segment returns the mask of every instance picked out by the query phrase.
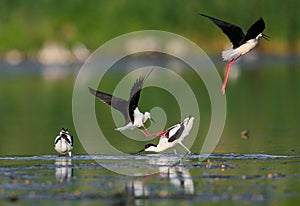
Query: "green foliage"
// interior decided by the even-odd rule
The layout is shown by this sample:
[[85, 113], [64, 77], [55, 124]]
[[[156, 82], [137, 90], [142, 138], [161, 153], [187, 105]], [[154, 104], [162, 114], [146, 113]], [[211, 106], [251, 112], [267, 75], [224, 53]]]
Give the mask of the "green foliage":
[[[43, 0], [39, 1], [29, 0], [0, 0], [0, 54], [10, 49], [18, 49], [27, 54], [31, 52], [36, 52], [46, 40], [51, 40], [63, 42], [70, 47], [78, 42], [82, 42], [93, 50], [103, 43], [117, 36], [122, 34], [139, 30], [153, 29], [170, 31], [189, 38], [204, 47], [204, 49], [216, 52], [215, 48], [211, 46], [212, 41], [225, 41], [226, 37], [210, 22], [198, 16], [199, 12], [208, 14], [241, 25], [244, 30], [259, 17], [262, 15], [267, 23], [266, 33], [272, 37], [272, 44], [268, 46], [268, 50], [286, 51], [287, 47], [293, 50], [297, 50], [299, 42], [298, 38], [299, 34], [300, 18], [298, 18], [297, 9], [300, 3], [297, 1], [283, 1], [275, 2], [270, 0], [260, 1], [238, 1], [234, 0], [224, 1], [218, 1], [190, 0], [192, 1], [168, 0], [162, 1], [158, 0], [154, 0], [150, 2], [145, 1], [133, 0], [128, 1], [122, 0], [101, 1], [97, 0], [91, 0], [87, 1], [79, 0]], [[280, 42], [275, 45], [276, 41]]]

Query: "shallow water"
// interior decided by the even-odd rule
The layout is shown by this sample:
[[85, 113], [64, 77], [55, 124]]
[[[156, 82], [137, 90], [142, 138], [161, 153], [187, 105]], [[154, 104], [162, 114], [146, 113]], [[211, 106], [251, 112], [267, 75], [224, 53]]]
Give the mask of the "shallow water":
[[[70, 158], [54, 156], [2, 157], [0, 161], [1, 166], [0, 173], [0, 204], [9, 204], [14, 202], [20, 205], [31, 205], [38, 204], [49, 205], [54, 203], [72, 205], [92, 204], [109, 205], [122, 205], [126, 204], [137, 205], [144, 205], [161, 204], [165, 205], [184, 204], [195, 205], [200, 202], [206, 205], [239, 205], [244, 204], [251, 205], [255, 203], [262, 205], [296, 205], [300, 198], [300, 187], [299, 180], [300, 160], [299, 156], [290, 156], [258, 154], [215, 154], [203, 161], [198, 160], [204, 156], [194, 154], [185, 156], [174, 164], [173, 160], [179, 157], [174, 155], [149, 155], [122, 156], [116, 156], [96, 155], [92, 156], [80, 155]], [[104, 165], [108, 163], [113, 164], [117, 167], [121, 167], [131, 169], [136, 167], [133, 163], [138, 160], [139, 168], [148, 169], [156, 168], [159, 172], [152, 175], [136, 177], [121, 175], [110, 171], [95, 161], [103, 161]]]

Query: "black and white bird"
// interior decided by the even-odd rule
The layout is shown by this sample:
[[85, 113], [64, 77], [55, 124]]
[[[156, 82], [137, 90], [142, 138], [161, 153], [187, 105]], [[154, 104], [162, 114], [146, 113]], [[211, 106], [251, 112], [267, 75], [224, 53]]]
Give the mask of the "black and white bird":
[[67, 129], [62, 128], [59, 135], [56, 138], [54, 142], [54, 148], [59, 154], [64, 155], [68, 154], [71, 158], [71, 152], [73, 148], [73, 136], [71, 135], [70, 134]]
[[231, 65], [233, 63], [239, 58], [247, 53], [253, 49], [258, 43], [259, 36], [268, 40], [269, 36], [262, 33], [265, 28], [265, 24], [263, 18], [261, 17], [250, 27], [245, 35], [240, 27], [224, 21], [208, 16], [204, 14], [200, 14], [200, 15], [208, 18], [212, 21], [219, 27], [220, 27], [227, 36], [231, 42], [234, 48], [228, 50], [222, 51], [222, 59], [229, 62], [226, 69], [224, 81], [222, 87], [222, 92], [224, 95], [225, 91], [228, 77]]
[[[104, 92], [93, 90], [95, 89], [89, 88], [90, 92], [98, 98], [103, 102], [117, 110], [121, 112], [123, 115], [125, 119], [125, 125], [122, 127], [117, 128], [114, 130], [121, 131], [137, 128], [146, 136], [149, 136], [150, 134], [144, 124], [148, 119], [152, 120], [149, 112], [145, 112], [144, 114], [139, 110], [138, 105], [142, 88], [145, 80], [150, 74], [152, 70], [146, 75], [140, 76], [136, 81], [133, 86], [131, 90], [129, 99], [128, 101], [123, 99]], [[145, 131], [144, 131], [140, 128], [142, 127]]]
[[170, 127], [170, 128], [157, 134], [153, 134], [152, 136], [160, 136], [160, 139], [158, 145], [157, 145], [150, 143], [144, 146], [146, 147], [137, 153], [144, 152], [142, 151], [155, 152], [161, 152], [174, 147], [178, 144], [180, 145], [190, 154], [191, 152], [182, 142], [187, 135], [189, 135], [190, 130], [191, 130], [193, 125], [194, 117], [190, 116], [186, 118], [182, 121], [182, 122]]

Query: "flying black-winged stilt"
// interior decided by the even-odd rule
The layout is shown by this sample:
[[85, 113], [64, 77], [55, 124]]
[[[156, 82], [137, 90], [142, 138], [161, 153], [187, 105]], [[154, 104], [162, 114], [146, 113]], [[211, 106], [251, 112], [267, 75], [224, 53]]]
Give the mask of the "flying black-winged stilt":
[[157, 145], [150, 143], [146, 145], [145, 144], [145, 148], [137, 152], [138, 153], [145, 151], [154, 152], [161, 152], [174, 147], [178, 144], [179, 144], [190, 154], [191, 152], [182, 142], [184, 139], [189, 133], [192, 127], [194, 119], [194, 117], [190, 116], [186, 118], [182, 121], [182, 122], [170, 127], [166, 130], [156, 134], [152, 134], [151, 136], [160, 136], [160, 139], [158, 145]]
[[[97, 91], [91, 88], [89, 88], [90, 92], [97, 97], [103, 102], [110, 106], [119, 111], [123, 114], [124, 117], [126, 122], [124, 126], [122, 127], [117, 128], [114, 130], [122, 131], [137, 128], [147, 137], [151, 135], [148, 131], [144, 124], [148, 119], [152, 120], [149, 112], [141, 113], [138, 107], [138, 103], [140, 98], [140, 94], [145, 80], [150, 74], [152, 70], [146, 75], [140, 76], [136, 81], [133, 86], [130, 93], [130, 97], [128, 101], [100, 91]], [[145, 131], [144, 131], [139, 128], [143, 127]]]
[[59, 153], [62, 155], [68, 154], [71, 158], [71, 151], [73, 148], [73, 136], [69, 134], [68, 130], [63, 128], [62, 129], [59, 134], [56, 138], [54, 142], [54, 149]]
[[222, 52], [222, 56], [223, 60], [229, 62], [226, 69], [224, 81], [222, 87], [222, 92], [224, 95], [225, 91], [228, 77], [231, 65], [233, 63], [240, 57], [244, 55], [253, 49], [258, 43], [258, 37], [262, 37], [268, 40], [269, 36], [262, 33], [265, 28], [265, 24], [263, 18], [261, 17], [250, 27], [245, 36], [241, 28], [237, 26], [227, 22], [211, 17], [204, 14], [200, 14], [200, 15], [208, 18], [212, 21], [219, 27], [220, 27], [225, 34], [226, 34], [233, 45], [233, 48]]

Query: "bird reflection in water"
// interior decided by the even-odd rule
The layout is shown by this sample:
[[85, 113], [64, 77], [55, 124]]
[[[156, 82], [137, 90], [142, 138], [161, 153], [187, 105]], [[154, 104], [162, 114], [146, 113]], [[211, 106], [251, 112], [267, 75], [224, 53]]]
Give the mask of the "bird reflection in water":
[[168, 170], [168, 178], [173, 185], [177, 188], [185, 192], [183, 193], [186, 194], [190, 195], [194, 194], [194, 186], [192, 178], [188, 170], [185, 168], [177, 166], [178, 167], [170, 167]]
[[[145, 198], [158, 197], [171, 197], [184, 194], [187, 195], [194, 195], [194, 185], [193, 180], [190, 173], [188, 169], [183, 166], [179, 164], [174, 164], [174, 160], [172, 157], [171, 161], [169, 158], [164, 159], [160, 158], [158, 159], [149, 159], [149, 165], [154, 164], [158, 166], [159, 172], [158, 174], [150, 176], [146, 176], [142, 178], [136, 178], [131, 181], [126, 183], [125, 189], [126, 193], [132, 195], [135, 199], [135, 205], [141, 205]], [[161, 187], [157, 188], [155, 184], [151, 184], [151, 179], [157, 182], [157, 177], [159, 177], [159, 181], [161, 181]], [[167, 180], [172, 185], [170, 188], [169, 184], [165, 184]]]
[[[184, 166], [176, 163], [175, 163], [173, 158], [170, 162], [170, 158], [161, 158], [157, 161], [155, 161], [156, 165], [160, 166], [159, 167], [159, 175], [162, 179], [167, 180], [165, 179], [169, 180], [172, 185], [177, 189], [185, 194], [192, 195], [194, 194], [194, 186], [192, 178], [188, 170], [189, 169], [184, 168]], [[172, 164], [173, 165], [169, 166], [171, 162]], [[149, 161], [152, 163], [153, 165], [153, 161]]]
[[72, 177], [73, 173], [72, 162], [71, 158], [66, 157], [62, 156], [56, 158], [55, 165], [55, 172], [56, 180], [60, 182], [63, 182], [70, 181]]

